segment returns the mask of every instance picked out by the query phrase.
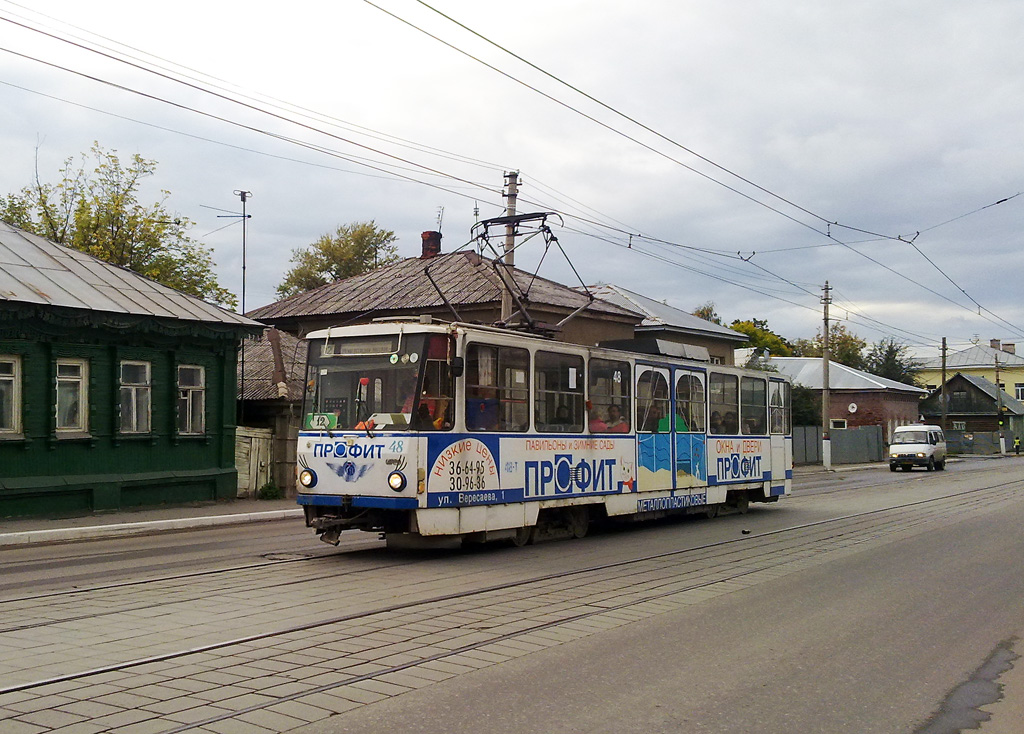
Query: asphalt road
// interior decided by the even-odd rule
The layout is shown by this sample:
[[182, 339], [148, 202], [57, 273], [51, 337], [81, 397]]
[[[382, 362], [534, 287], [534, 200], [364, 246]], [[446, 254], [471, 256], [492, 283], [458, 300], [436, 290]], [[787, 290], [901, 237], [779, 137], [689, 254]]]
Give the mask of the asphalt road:
[[[894, 543], [866, 550], [763, 584], [484, 669], [369, 705], [300, 729], [302, 734], [424, 732], [479, 732], [519, 734], [530, 732], [675, 734], [679, 732], [834, 733], [954, 732], [980, 719], [974, 707], [985, 702], [972, 695], [954, 703], [954, 716], [932, 721], [950, 692], [970, 677], [1002, 643], [1024, 636], [1023, 501], [1006, 513], [979, 515]], [[852, 488], [888, 484], [888, 478], [863, 474], [838, 485]], [[943, 477], [927, 476], [926, 493], [957, 482], [955, 471]], [[818, 489], [837, 489], [836, 480], [823, 477]]]
[[[344, 536], [340, 549], [323, 545], [298, 521], [4, 550], [0, 592], [6, 626], [0, 633], [0, 682], [30, 682], [260, 633], [272, 636], [245, 646], [183, 654], [164, 663], [0, 695], [0, 725], [47, 725], [72, 719], [96, 732], [114, 721], [146, 731], [196, 731], [401, 732], [767, 732], [894, 732], [950, 734], [978, 724], [998, 683], [983, 678], [1022, 651], [1016, 640], [1024, 635], [1023, 463], [1012, 460], [956, 463], [947, 472], [892, 474], [883, 469], [803, 476], [792, 497], [739, 516], [598, 530], [584, 540], [456, 553], [419, 554], [388, 551], [374, 535]], [[386, 674], [385, 668], [439, 653], [443, 660]], [[479, 638], [489, 646], [463, 654], [446, 652]], [[279, 632], [293, 623], [314, 625], [307, 631]], [[382, 671], [350, 686], [353, 673]], [[982, 734], [1014, 732], [985, 725]], [[453, 591], [466, 596], [432, 602]], [[509, 641], [492, 644], [506, 628]]]

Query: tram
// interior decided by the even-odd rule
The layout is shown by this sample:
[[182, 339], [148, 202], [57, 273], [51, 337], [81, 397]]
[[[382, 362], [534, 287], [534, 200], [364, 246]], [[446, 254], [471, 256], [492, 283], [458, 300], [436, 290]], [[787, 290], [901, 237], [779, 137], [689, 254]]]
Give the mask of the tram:
[[381, 532], [390, 544], [437, 539], [466, 542], [508, 540], [519, 545], [548, 536], [583, 537], [591, 521], [607, 518], [649, 519], [672, 513], [702, 513], [712, 516], [724, 510], [746, 511], [749, 502], [773, 502], [792, 491], [791, 385], [782, 375], [650, 354], [571, 344], [486, 326], [424, 318], [387, 320], [310, 332], [304, 417], [297, 444], [298, 502], [304, 508], [306, 523], [326, 542], [337, 544], [342, 530]]

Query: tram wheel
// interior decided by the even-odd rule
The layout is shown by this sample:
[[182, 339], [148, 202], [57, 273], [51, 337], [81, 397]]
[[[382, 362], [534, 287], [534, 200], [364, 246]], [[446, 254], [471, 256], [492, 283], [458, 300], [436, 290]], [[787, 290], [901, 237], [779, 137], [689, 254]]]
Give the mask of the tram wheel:
[[523, 547], [533, 542], [535, 529], [533, 526], [517, 528], [512, 538], [512, 544], [517, 547]]
[[567, 526], [570, 534], [573, 538], [580, 539], [586, 536], [589, 526], [590, 519], [587, 507], [569, 507], [566, 511]]
[[719, 514], [720, 509], [718, 504], [713, 505], [709, 505], [705, 511], [705, 515], [707, 519], [712, 519], [716, 518]]

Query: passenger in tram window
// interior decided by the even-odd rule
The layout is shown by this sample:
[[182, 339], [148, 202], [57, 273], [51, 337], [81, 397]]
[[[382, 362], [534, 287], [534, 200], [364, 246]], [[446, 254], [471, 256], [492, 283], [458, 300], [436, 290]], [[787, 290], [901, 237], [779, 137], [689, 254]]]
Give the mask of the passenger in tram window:
[[609, 431], [608, 425], [596, 413], [590, 418], [589, 425], [589, 430], [593, 433], [603, 433]]
[[680, 403], [677, 406], [676, 432], [689, 432], [688, 421], [686, 415], [686, 406]]
[[723, 423], [721, 414], [717, 411], [713, 411], [710, 417], [709, 427], [708, 432], [711, 434], [719, 434], [723, 433]]
[[553, 423], [557, 425], [572, 425], [573, 423], [568, 406], [560, 405], [556, 409]]
[[657, 405], [652, 403], [644, 413], [641, 430], [647, 432], [658, 432], [662, 429], [660, 427], [663, 421], [663, 417], [660, 409]]
[[621, 416], [621, 410], [618, 405], [613, 404], [608, 407], [608, 420], [605, 426], [605, 431], [612, 432], [624, 433], [629, 431], [629, 423]]
[[732, 411], [727, 411], [723, 419], [722, 431], [727, 434], [737, 434], [739, 430], [738, 418], [736, 413]]

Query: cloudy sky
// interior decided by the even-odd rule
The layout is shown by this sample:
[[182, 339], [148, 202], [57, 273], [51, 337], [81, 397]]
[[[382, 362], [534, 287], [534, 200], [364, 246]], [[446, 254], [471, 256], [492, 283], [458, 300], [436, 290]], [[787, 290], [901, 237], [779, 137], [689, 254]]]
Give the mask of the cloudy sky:
[[[833, 286], [832, 315], [870, 343], [892, 335], [932, 357], [943, 335], [955, 346], [976, 338], [1024, 342], [1024, 226], [1024, 4], [1016, 0], [753, 1], [637, 0], [633, 2], [418, 0], [298, 0], [279, 6], [183, 0], [159, 7], [120, 0], [0, 0], [0, 195], [18, 190], [36, 175], [54, 182], [63, 159], [87, 151], [94, 141], [126, 158], [136, 152], [159, 163], [141, 198], [147, 204], [168, 190], [167, 208], [196, 222], [190, 234], [213, 249], [221, 284], [238, 293], [241, 287], [241, 220], [217, 217], [241, 209], [235, 190], [252, 191], [247, 246], [247, 309], [272, 302], [292, 250], [345, 223], [370, 220], [397, 233], [402, 256], [419, 254], [420, 232], [442, 224], [445, 252], [467, 243], [475, 219], [501, 215], [503, 172], [520, 171], [520, 211], [560, 211], [553, 229], [572, 264], [587, 283], [614, 283], [689, 311], [710, 300], [725, 321], [758, 317], [787, 338], [812, 337], [821, 325], [821, 286]], [[570, 266], [552, 250], [540, 274], [575, 285]], [[519, 251], [517, 265], [532, 267], [544, 254], [539, 243]]]

